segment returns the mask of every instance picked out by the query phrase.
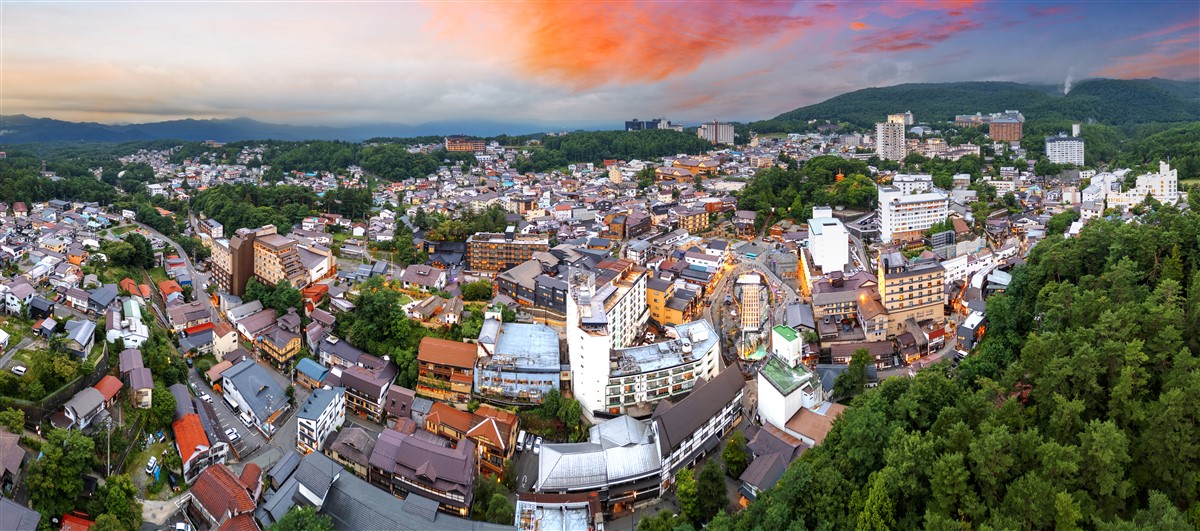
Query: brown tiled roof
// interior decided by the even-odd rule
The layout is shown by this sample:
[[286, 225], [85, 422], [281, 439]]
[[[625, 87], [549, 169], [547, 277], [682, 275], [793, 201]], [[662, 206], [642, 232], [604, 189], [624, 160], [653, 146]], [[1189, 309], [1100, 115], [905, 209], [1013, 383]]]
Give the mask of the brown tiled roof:
[[246, 464], [239, 478], [239, 480], [248, 490], [253, 491], [257, 489], [262, 474], [262, 470], [260, 466], [252, 462], [247, 464]]
[[815, 412], [806, 408], [802, 408], [785, 423], [786, 427], [794, 432], [801, 434], [813, 440], [815, 445], [819, 445], [828, 434], [836, 417], [844, 410], [845, 406], [838, 404], [831, 404], [829, 408], [824, 415]]
[[123, 386], [123, 383], [117, 378], [111, 375], [107, 375], [94, 386], [101, 394], [105, 401], [111, 400], [120, 390]]
[[472, 344], [429, 337], [424, 337], [419, 346], [418, 361], [463, 368], [473, 368], [477, 357], [477, 347]]
[[431, 406], [430, 411], [426, 418], [427, 422], [437, 425], [444, 424], [460, 432], [465, 433], [471, 429], [472, 423], [472, 417], [471, 413], [459, 410], [444, 403], [436, 402]]
[[242, 514], [228, 520], [216, 529], [219, 531], [259, 531], [261, 529], [250, 514]]
[[191, 413], [184, 416], [174, 422], [172, 427], [182, 462], [187, 463], [200, 447], [207, 447], [209, 442], [198, 413]]
[[205, 468], [197, 478], [192, 488], [192, 495], [197, 502], [216, 518], [220, 519], [227, 513], [235, 515], [252, 512], [256, 507], [248, 492], [237, 476], [223, 464], [218, 463]]

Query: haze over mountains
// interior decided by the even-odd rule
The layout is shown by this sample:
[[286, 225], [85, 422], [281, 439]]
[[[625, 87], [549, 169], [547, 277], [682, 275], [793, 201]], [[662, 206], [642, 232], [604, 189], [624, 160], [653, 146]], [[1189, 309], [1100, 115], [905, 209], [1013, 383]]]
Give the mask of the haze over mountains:
[[[1064, 96], [1060, 86], [997, 82], [923, 83], [861, 89], [750, 124], [751, 129], [763, 132], [798, 130], [809, 120], [836, 120], [864, 127], [892, 112], [912, 111], [919, 121], [935, 123], [952, 119], [954, 115], [1015, 109], [1022, 111], [1030, 120], [1077, 120], [1113, 124], [1200, 121], [1200, 80], [1180, 81], [1155, 78], [1143, 80], [1096, 79], [1079, 82]], [[191, 119], [120, 125], [35, 118], [24, 115], [0, 116], [0, 144], [70, 141], [117, 142], [167, 139], [229, 141], [259, 139], [292, 140], [335, 140], [360, 141], [375, 137], [404, 137], [457, 134], [489, 136], [562, 130], [619, 128], [622, 120], [614, 119], [612, 124], [544, 124], [500, 122], [477, 120], [445, 120], [414, 125], [381, 123], [339, 127], [272, 124], [248, 118], [199, 120]]]

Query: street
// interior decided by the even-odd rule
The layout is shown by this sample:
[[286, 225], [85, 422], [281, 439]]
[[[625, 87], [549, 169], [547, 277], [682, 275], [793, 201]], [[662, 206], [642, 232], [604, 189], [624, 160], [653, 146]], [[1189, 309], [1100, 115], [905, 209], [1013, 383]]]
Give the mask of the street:
[[174, 248], [176, 254], [184, 260], [193, 284], [193, 293], [196, 300], [202, 301], [202, 303], [209, 311], [215, 323], [218, 316], [217, 311], [212, 305], [211, 300], [201, 288], [209, 283], [209, 277], [207, 273], [201, 273], [196, 271], [190, 257], [185, 253], [183, 249], [178, 243], [148, 226], [138, 222], [133, 222], [153, 238], [157, 238], [170, 245]]

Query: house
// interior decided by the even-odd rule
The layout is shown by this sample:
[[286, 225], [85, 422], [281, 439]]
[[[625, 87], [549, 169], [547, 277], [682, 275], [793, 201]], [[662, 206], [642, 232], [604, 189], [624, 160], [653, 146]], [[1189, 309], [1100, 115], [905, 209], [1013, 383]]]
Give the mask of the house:
[[318, 357], [323, 365], [330, 367], [338, 366], [345, 367], [349, 367], [357, 365], [361, 356], [366, 355], [363, 351], [355, 347], [348, 342], [341, 340], [335, 336], [329, 335], [323, 339], [316, 350]]
[[224, 321], [218, 321], [214, 326], [212, 330], [212, 352], [215, 358], [219, 361], [225, 359], [227, 355], [239, 347], [238, 339], [236, 331], [231, 325]]
[[460, 408], [465, 408], [471, 397], [475, 363], [477, 355], [477, 348], [471, 344], [429, 337], [424, 337], [418, 346], [418, 383], [416, 393], [434, 400], [447, 402]]
[[382, 423], [384, 416], [383, 408], [387, 392], [398, 374], [398, 368], [388, 360], [365, 354], [359, 358], [359, 364], [341, 370], [340, 383], [346, 390], [346, 406], [352, 413]]
[[[188, 413], [173, 422], [172, 427], [175, 439], [175, 446], [183, 464], [182, 468], [184, 483], [191, 485], [203, 471], [211, 464], [210, 443], [201, 421], [200, 416], [196, 413]], [[187, 403], [191, 404], [190, 397]]]
[[167, 308], [167, 315], [171, 333], [178, 334], [185, 330], [202, 324], [211, 322], [211, 312], [201, 301], [194, 301], [193, 302], [184, 304], [178, 304]]
[[329, 373], [329, 369], [322, 366], [317, 362], [310, 358], [305, 357], [301, 359], [296, 365], [296, 382], [305, 387], [311, 389], [317, 389], [321, 387], [326, 377]]
[[89, 293], [79, 288], [69, 288], [64, 295], [64, 299], [67, 305], [78, 311], [87, 313], [88, 307], [90, 295]]
[[104, 410], [104, 398], [100, 391], [93, 387], [87, 387], [75, 394], [63, 407], [62, 416], [54, 415], [51, 419], [55, 427], [70, 429], [72, 428], [83, 429], [89, 426]]
[[222, 392], [228, 400], [233, 400], [238, 406], [234, 408], [252, 425], [269, 436], [274, 432], [275, 428], [272, 422], [289, 407], [285, 389], [261, 366], [251, 359], [245, 359], [221, 373], [221, 384]]
[[30, 319], [45, 319], [53, 316], [55, 305], [54, 303], [40, 296], [35, 296], [28, 302], [28, 311]]
[[[33, 286], [24, 280], [11, 282], [8, 286], [8, 290], [5, 296], [6, 309], [10, 314], [17, 315], [22, 315], [26, 308], [29, 308], [35, 296], [35, 290]], [[44, 318], [45, 315], [35, 317], [31, 315], [31, 318]]]
[[90, 353], [94, 344], [95, 336], [95, 323], [91, 321], [80, 319], [74, 319], [67, 322], [65, 326], [66, 336], [63, 346], [69, 352], [82, 359], [86, 359]]
[[330, 434], [341, 428], [345, 421], [346, 399], [346, 390], [342, 387], [317, 389], [301, 407], [296, 411], [297, 425], [297, 450], [305, 454], [315, 451], [322, 451], [326, 440]]
[[470, 440], [461, 441], [454, 449], [391, 429], [387, 429], [381, 433], [370, 455], [368, 477], [370, 482], [380, 488], [395, 495], [419, 494], [437, 502], [437, 509], [461, 516], [466, 516], [473, 500], [473, 488], [476, 475], [476, 445]]
[[218, 463], [203, 469], [197, 477], [192, 487], [190, 500], [186, 510], [188, 515], [193, 521], [206, 523], [210, 529], [260, 530], [252, 515], [256, 505], [253, 494], [259, 485], [248, 485], [223, 464]]
[[[269, 327], [255, 336], [255, 345], [265, 356], [263, 357], [277, 367], [283, 367], [292, 361], [299, 353], [302, 346], [301, 335], [297, 333], [299, 317], [295, 313], [295, 309], [289, 309], [289, 313], [279, 318], [274, 326]], [[289, 323], [289, 318], [294, 318], [296, 322], [295, 326]]]
[[[12, 489], [17, 481], [26, 452], [20, 445], [21, 435], [6, 432], [0, 432], [0, 486], [6, 489]], [[0, 522], [4, 519], [0, 515]], [[1, 526], [0, 529], [8, 529]]]
[[6, 497], [0, 497], [0, 529], [12, 531], [35, 531], [39, 529], [39, 525], [42, 515], [37, 511], [35, 511]]
[[385, 398], [384, 409], [387, 421], [394, 421], [400, 419], [413, 419], [413, 406], [415, 399], [415, 391], [397, 385], [393, 385], [389, 388]]
[[139, 350], [128, 348], [120, 352], [119, 357], [119, 371], [126, 376], [130, 371], [144, 367], [143, 358]]
[[132, 299], [127, 300], [133, 311], [127, 312], [123, 318], [121, 311], [116, 308], [112, 308], [105, 312], [105, 338], [108, 343], [114, 343], [120, 339], [126, 348], [140, 348], [149, 338], [150, 333], [148, 325], [141, 320], [140, 311], [136, 303]]
[[94, 387], [102, 394], [103, 404], [105, 408], [110, 407], [114, 404], [116, 396], [124, 386], [121, 380], [111, 375], [105, 375]]
[[441, 290], [445, 288], [446, 282], [446, 272], [445, 270], [421, 264], [415, 264], [405, 269], [399, 280], [403, 283], [404, 287], [409, 289], [432, 290]]
[[478, 362], [474, 372], [474, 390], [477, 395], [507, 403], [540, 403], [546, 392], [560, 387], [562, 371], [558, 333], [550, 327], [541, 324], [503, 323], [497, 312], [488, 312], [481, 329], [478, 344]]
[[374, 435], [357, 426], [350, 426], [337, 431], [326, 445], [324, 453], [335, 462], [349, 469], [358, 477], [366, 479], [369, 459], [376, 442]]
[[154, 386], [152, 375], [150, 369], [146, 368], [133, 369], [129, 374], [131, 397], [136, 408], [149, 409], [152, 405], [152, 393]]
[[709, 381], [698, 381], [689, 395], [674, 404], [667, 399], [659, 402], [653, 414], [651, 427], [656, 436], [662, 459], [662, 469], [661, 478], [664, 484], [672, 481], [679, 470], [694, 463], [698, 458], [710, 452], [718, 446], [722, 437], [737, 424], [741, 417], [745, 383], [741, 371], [736, 368], [728, 368]]
[[118, 292], [117, 284], [104, 284], [90, 293], [88, 304], [89, 312], [96, 315], [102, 314], [106, 309], [112, 305], [117, 298]]

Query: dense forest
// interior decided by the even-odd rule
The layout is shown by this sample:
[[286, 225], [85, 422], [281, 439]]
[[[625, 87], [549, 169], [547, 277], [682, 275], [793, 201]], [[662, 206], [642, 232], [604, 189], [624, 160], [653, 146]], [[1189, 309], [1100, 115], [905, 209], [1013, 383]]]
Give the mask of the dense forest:
[[634, 132], [618, 131], [601, 131], [579, 132], [557, 136], [549, 136], [542, 139], [543, 149], [560, 152], [566, 162], [590, 162], [598, 164], [605, 159], [652, 159], [674, 154], [698, 154], [712, 148], [712, 144], [692, 134], [668, 130], [647, 130]]
[[[866, 162], [844, 159], [834, 156], [819, 156], [806, 161], [788, 160], [788, 169], [773, 167], [762, 170], [739, 195], [738, 209], [758, 211], [760, 225], [774, 208], [775, 219], [787, 217], [798, 220], [810, 219], [813, 206], [828, 205], [840, 205], [860, 210], [872, 208], [878, 199], [874, 181], [866, 176], [870, 174]], [[841, 173], [846, 177], [840, 182], [836, 180], [837, 173]]]
[[859, 128], [870, 128], [891, 113], [912, 111], [917, 121], [935, 124], [952, 120], [956, 114], [991, 113], [1011, 109], [1020, 110], [1028, 120], [1094, 121], [1112, 125], [1163, 122], [1186, 122], [1200, 120], [1200, 84], [1159, 80], [1120, 80], [1096, 79], [1080, 82], [1064, 97], [1058, 92], [1061, 87], [1039, 86], [1005, 82], [974, 82], [905, 84], [888, 87], [864, 89], [837, 96], [823, 102], [789, 111], [769, 120], [750, 123], [749, 128], [761, 133], [802, 131], [810, 129], [809, 120], [844, 122]]
[[217, 186], [201, 192], [192, 201], [192, 208], [221, 223], [228, 237], [238, 228], [257, 227], [274, 223], [281, 233], [286, 233], [293, 225], [314, 214], [320, 206], [318, 199], [311, 189], [298, 186], [283, 186], [261, 187], [249, 184]]
[[[739, 514], [718, 514], [708, 529], [1037, 529], [1182, 530], [1200, 527], [1200, 295], [1200, 214], [1152, 204], [1138, 222], [1092, 221], [1075, 240], [1052, 235], [1033, 248], [1026, 266], [1015, 269], [1009, 290], [987, 300], [988, 330], [982, 346], [955, 369], [944, 364], [918, 373], [915, 378], [891, 378], [855, 398], [824, 441], [792, 464], [777, 485]], [[1192, 191], [1191, 204], [1200, 204], [1200, 191]]]

